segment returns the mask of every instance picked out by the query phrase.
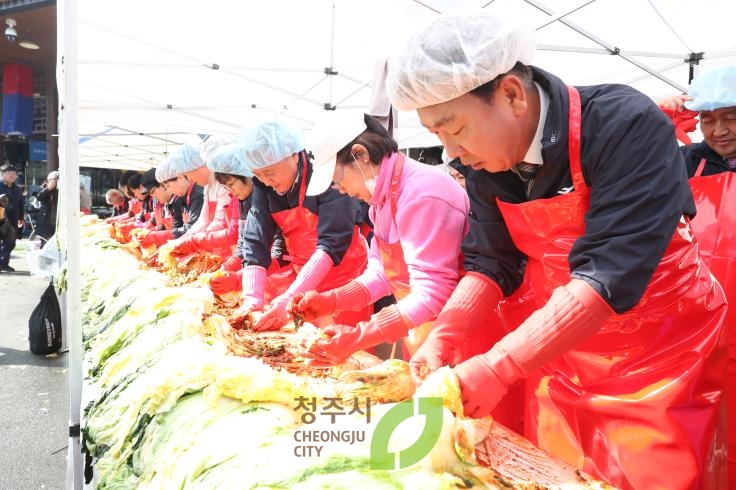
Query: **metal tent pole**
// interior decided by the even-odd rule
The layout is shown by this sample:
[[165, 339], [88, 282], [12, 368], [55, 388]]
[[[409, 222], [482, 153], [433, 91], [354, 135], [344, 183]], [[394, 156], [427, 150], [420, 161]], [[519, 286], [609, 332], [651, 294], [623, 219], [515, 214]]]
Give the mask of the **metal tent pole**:
[[79, 193], [77, 83], [77, 0], [59, 0], [57, 7], [57, 86], [59, 94], [59, 109], [60, 131], [59, 154], [61, 181], [65, 183], [60, 199], [59, 211], [62, 215], [62, 253], [66, 256], [67, 271], [65, 298], [64, 324], [67, 331], [69, 349], [68, 368], [70, 388], [69, 437], [67, 457], [67, 489], [81, 490], [83, 486], [83, 460], [81, 451], [80, 436], [82, 381], [82, 358], [80, 281], [80, 226], [79, 222], [80, 212]]

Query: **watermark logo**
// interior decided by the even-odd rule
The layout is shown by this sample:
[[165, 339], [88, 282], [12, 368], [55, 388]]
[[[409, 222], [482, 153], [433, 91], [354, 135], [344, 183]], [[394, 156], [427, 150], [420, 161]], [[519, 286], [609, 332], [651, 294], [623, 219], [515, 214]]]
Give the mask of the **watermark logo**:
[[[370, 466], [372, 470], [393, 470], [406, 468], [418, 462], [430, 453], [438, 440], [441, 432], [443, 421], [443, 406], [441, 397], [422, 397], [398, 403], [383, 415], [377, 425], [371, 438], [370, 453]], [[389, 451], [389, 442], [393, 433], [402, 422], [412, 417], [421, 415], [425, 416], [425, 424], [419, 437], [410, 447], [395, 453]]]

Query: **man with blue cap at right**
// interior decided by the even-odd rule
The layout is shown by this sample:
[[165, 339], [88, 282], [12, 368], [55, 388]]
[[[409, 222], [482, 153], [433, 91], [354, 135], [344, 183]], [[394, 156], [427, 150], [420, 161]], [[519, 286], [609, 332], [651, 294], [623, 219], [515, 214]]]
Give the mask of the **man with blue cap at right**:
[[727, 467], [729, 488], [736, 488], [736, 390], [732, 389], [736, 374], [736, 242], [733, 238], [733, 231], [736, 227], [736, 212], [732, 209], [736, 199], [736, 65], [707, 72], [695, 78], [688, 90], [688, 95], [680, 95], [659, 103], [662, 108], [673, 112], [674, 118], [689, 111], [696, 111], [704, 141], [683, 146], [681, 150], [686, 161], [697, 212], [691, 223], [693, 232], [697, 238], [700, 253], [725, 292], [729, 306], [725, 321], [728, 346], [728, 370], [729, 388], [726, 392], [726, 404], [728, 431]]

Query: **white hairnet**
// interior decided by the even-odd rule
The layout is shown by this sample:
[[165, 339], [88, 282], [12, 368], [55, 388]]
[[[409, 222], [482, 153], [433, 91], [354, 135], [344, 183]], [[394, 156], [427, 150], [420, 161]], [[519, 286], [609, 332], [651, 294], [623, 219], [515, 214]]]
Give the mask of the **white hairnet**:
[[220, 147], [224, 145], [234, 143], [234, 137], [228, 136], [210, 135], [204, 140], [200, 146], [200, 156], [203, 161], [207, 162], [211, 154]]
[[252, 171], [272, 165], [304, 149], [299, 132], [280, 121], [272, 120], [244, 129], [237, 138], [236, 145], [236, 156]]
[[169, 163], [168, 159], [164, 159], [156, 168], [155, 175], [156, 180], [160, 183], [175, 178], [182, 173], [173, 169]]
[[207, 162], [208, 167], [214, 172], [229, 174], [247, 177], [251, 177], [252, 173], [249, 168], [240, 161], [236, 154], [235, 143], [220, 146], [212, 152]]
[[736, 106], [736, 66], [711, 71], [698, 76], [693, 81], [688, 90], [688, 95], [694, 98], [693, 100], [684, 102], [685, 107], [690, 110], [697, 111], [707, 111]]
[[172, 151], [167, 160], [168, 164], [171, 168], [173, 170], [181, 174], [195, 170], [201, 167], [205, 166], [205, 162], [200, 156], [200, 150], [189, 144], [183, 144]]
[[459, 97], [507, 72], [518, 62], [531, 63], [535, 49], [535, 32], [532, 26], [510, 17], [500, 15], [489, 10], [473, 10], [440, 16], [413, 34], [406, 46], [395, 56], [390, 59], [386, 84], [389, 98], [394, 106], [402, 110], [410, 110], [440, 103]]

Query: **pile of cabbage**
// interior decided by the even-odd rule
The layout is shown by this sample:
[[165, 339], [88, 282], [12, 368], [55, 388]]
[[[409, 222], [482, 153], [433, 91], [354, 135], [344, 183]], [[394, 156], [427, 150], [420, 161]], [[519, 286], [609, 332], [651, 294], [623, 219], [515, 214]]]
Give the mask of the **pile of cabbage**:
[[[299, 430], [329, 431], [337, 429], [326, 416], [306, 427], [296, 401], [299, 397], [323, 399], [330, 394], [329, 379], [320, 379], [274, 370], [257, 359], [230, 355], [225, 345], [211, 335], [208, 314], [215, 301], [209, 289], [200, 286], [169, 287], [163, 274], [142, 268], [137, 259], [109, 237], [108, 225], [89, 217], [82, 225], [82, 330], [84, 346], [83, 444], [93, 464], [97, 489], [231, 489], [266, 488], [274, 489], [343, 488], [454, 488], [485, 487], [492, 478], [490, 471], [473, 464], [472, 443], [483, 435], [477, 425], [455, 417], [450, 409], [443, 408], [443, 424], [433, 451], [416, 464], [399, 470], [371, 470], [370, 443], [375, 424], [393, 404], [371, 406], [372, 423], [360, 411], [340, 418], [340, 428], [366, 431], [362, 442], [325, 445], [319, 456], [299, 457], [295, 454]], [[412, 417], [391, 436], [390, 450], [397, 451], [409, 447], [423, 427], [422, 417]], [[447, 400], [458, 412], [457, 388], [440, 379]], [[462, 432], [465, 447], [458, 447], [458, 431]]]

